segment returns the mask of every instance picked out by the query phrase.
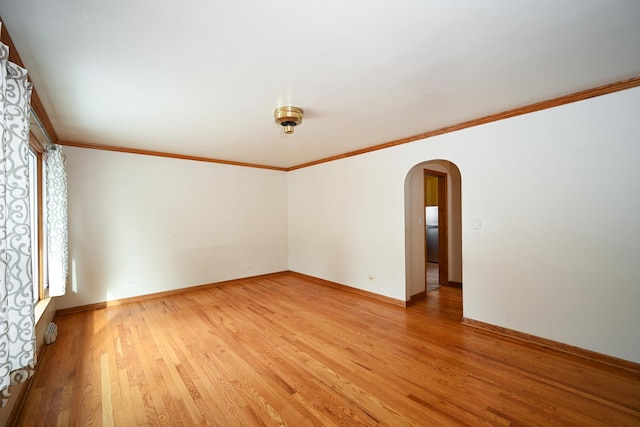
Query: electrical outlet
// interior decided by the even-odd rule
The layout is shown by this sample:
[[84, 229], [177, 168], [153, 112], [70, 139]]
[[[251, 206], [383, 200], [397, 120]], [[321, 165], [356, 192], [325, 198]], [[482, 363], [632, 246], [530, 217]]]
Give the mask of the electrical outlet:
[[373, 275], [369, 275], [368, 278], [368, 280], [373, 281], [375, 280], [375, 276]]
[[248, 263], [246, 264], [245, 265], [245, 269], [250, 269], [252, 268], [252, 264]]
[[131, 286], [136, 285], [136, 280], [129, 279], [131, 280], [127, 280], [127, 282], [126, 282], [128, 286]]

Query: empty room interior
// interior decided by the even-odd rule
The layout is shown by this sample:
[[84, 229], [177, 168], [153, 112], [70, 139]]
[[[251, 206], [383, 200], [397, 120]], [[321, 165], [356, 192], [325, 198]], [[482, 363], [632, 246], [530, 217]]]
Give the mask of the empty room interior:
[[506, 1], [412, 1], [277, 3], [271, 2], [0, 0], [2, 79], [2, 146], [0, 186], [0, 399], [3, 425], [391, 425], [640, 425], [640, 2], [633, 0]]

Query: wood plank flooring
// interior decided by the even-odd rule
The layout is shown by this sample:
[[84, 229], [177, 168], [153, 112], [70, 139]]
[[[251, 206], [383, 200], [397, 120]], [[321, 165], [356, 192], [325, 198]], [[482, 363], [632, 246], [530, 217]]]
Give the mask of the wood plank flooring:
[[57, 317], [59, 341], [48, 347], [17, 423], [22, 426], [62, 426], [207, 425], [230, 426], [276, 425], [305, 426], [355, 425], [418, 426], [489, 425], [640, 426], [640, 374], [576, 357], [461, 325], [461, 290], [444, 286], [410, 308], [398, 307], [285, 273], [276, 276], [103, 309]]

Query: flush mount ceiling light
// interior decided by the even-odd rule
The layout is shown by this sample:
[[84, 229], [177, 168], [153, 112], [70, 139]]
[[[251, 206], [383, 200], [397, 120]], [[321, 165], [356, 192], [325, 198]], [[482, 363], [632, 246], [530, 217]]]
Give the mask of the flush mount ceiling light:
[[300, 108], [292, 106], [279, 106], [274, 111], [275, 122], [279, 124], [284, 127], [285, 134], [292, 134], [294, 131], [294, 127], [298, 125], [302, 122], [303, 116], [304, 111]]

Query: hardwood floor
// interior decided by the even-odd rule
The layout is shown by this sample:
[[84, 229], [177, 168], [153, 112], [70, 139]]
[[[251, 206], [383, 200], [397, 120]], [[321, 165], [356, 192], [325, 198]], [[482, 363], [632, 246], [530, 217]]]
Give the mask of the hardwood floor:
[[17, 425], [112, 425], [121, 426], [144, 425], [287, 425], [291, 426], [352, 425], [534, 425], [625, 426], [640, 425], [640, 374], [510, 339], [462, 325], [461, 290], [446, 286], [428, 294], [428, 298], [406, 309], [286, 274], [98, 310], [57, 317], [59, 340], [47, 348]]
[[441, 285], [439, 282], [439, 264], [432, 262], [426, 262], [426, 287], [427, 293], [438, 289]]

